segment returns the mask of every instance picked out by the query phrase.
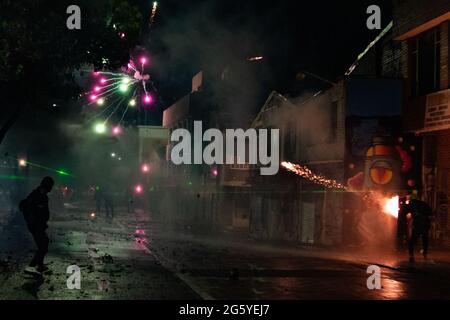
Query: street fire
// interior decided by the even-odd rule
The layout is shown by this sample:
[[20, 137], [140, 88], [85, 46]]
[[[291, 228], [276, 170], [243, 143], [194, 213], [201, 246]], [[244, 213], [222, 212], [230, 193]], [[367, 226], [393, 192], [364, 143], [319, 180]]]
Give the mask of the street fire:
[[382, 208], [384, 213], [388, 214], [396, 218], [398, 218], [399, 204], [399, 196], [395, 196], [393, 197], [384, 199], [383, 208]]
[[315, 174], [307, 167], [292, 163], [283, 161], [281, 164], [284, 168], [312, 182], [323, 186], [327, 188], [343, 189], [347, 189], [343, 184], [339, 183], [335, 180], [329, 179], [323, 176]]

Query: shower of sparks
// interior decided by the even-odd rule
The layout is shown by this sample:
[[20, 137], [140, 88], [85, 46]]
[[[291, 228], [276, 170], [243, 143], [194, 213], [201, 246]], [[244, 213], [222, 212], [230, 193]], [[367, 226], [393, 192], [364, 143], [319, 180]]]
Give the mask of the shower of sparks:
[[310, 169], [304, 166], [299, 165], [288, 162], [282, 162], [281, 165], [286, 169], [316, 184], [322, 185], [327, 188], [342, 189], [348, 189], [344, 185], [336, 181], [331, 179], [327, 179], [327, 178], [321, 175], [314, 174]]
[[[152, 91], [157, 92], [151, 80], [150, 76], [146, 71], [146, 67], [148, 63], [148, 58], [142, 55], [136, 63], [131, 59], [126, 66], [122, 67], [120, 71], [115, 72], [101, 71], [94, 71], [93, 75], [96, 81], [91, 91], [86, 94], [88, 101], [87, 106], [95, 104], [103, 108], [87, 121], [88, 122], [106, 113], [108, 114], [104, 123], [106, 126], [106, 120], [109, 120], [117, 111], [122, 110], [119, 122], [112, 127], [115, 128], [120, 128], [121, 123], [130, 107], [137, 106], [139, 100], [143, 106], [150, 105], [154, 102], [153, 92], [148, 91], [149, 84]], [[113, 134], [118, 134], [112, 130]]]
[[153, 3], [152, 8], [150, 16], [150, 26], [153, 25], [157, 10], [158, 4], [156, 1], [154, 2]]
[[[381, 192], [374, 190], [368, 190], [357, 193], [365, 203], [368, 208], [378, 208], [378, 211], [387, 215], [397, 218], [399, 209], [399, 195], [389, 196], [384, 196]], [[344, 185], [336, 181], [314, 173], [307, 167], [287, 162], [282, 162], [281, 164], [285, 169], [294, 173], [314, 183], [330, 189], [342, 189], [346, 191], [353, 191]]]

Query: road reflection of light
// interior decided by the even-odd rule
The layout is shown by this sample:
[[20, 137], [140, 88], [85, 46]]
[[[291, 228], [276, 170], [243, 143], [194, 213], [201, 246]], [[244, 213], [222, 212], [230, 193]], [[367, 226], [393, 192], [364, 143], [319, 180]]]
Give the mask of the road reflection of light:
[[[265, 285], [269, 285], [274, 292], [272, 292], [274, 299], [295, 299], [295, 295], [298, 290], [302, 288], [306, 288], [305, 280], [300, 277], [284, 276], [279, 276], [275, 277], [264, 278], [269, 282]], [[266, 270], [280, 271], [280, 273], [284, 273], [281, 271], [292, 272], [298, 270], [299, 267], [297, 263], [296, 259], [291, 259], [275, 259], [270, 261], [265, 267]]]
[[136, 245], [139, 250], [148, 251], [148, 242], [147, 235], [145, 230], [140, 228], [136, 228], [134, 233], [135, 243]]
[[391, 279], [392, 278], [382, 278], [381, 283], [382, 287], [381, 290], [375, 290], [381, 294], [383, 299], [393, 300], [405, 298], [405, 289], [406, 291], [405, 283]]
[[295, 288], [299, 286], [300, 279], [291, 277], [278, 277], [274, 278], [274, 287], [277, 288], [284, 288], [284, 293], [283, 291], [284, 298], [288, 298], [287, 293], [292, 289], [290, 288]]
[[135, 232], [135, 237], [136, 235], [139, 236], [145, 236], [146, 234], [144, 229], [136, 229]]

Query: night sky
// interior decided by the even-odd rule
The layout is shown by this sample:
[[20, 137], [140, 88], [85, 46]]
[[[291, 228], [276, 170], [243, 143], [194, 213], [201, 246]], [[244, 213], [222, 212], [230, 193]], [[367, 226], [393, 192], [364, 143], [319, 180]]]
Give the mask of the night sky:
[[[324, 84], [311, 78], [300, 82], [295, 80], [296, 74], [303, 69], [334, 81], [341, 77], [357, 56], [378, 34], [380, 30], [367, 30], [366, 25], [366, 10], [369, 5], [376, 4], [382, 8], [383, 28], [391, 19], [390, 1], [385, 0], [379, 1], [246, 1], [187, 1], [161, 0], [159, 4], [158, 12], [154, 26], [149, 36], [144, 39], [146, 46], [152, 52], [155, 70], [154, 77], [166, 107], [190, 91], [191, 78], [198, 70], [215, 70], [220, 73], [226, 67], [251, 56], [264, 56], [264, 60], [249, 68], [241, 79], [258, 82], [257, 98], [255, 103], [261, 105], [272, 90], [295, 96], [305, 91], [323, 88]], [[144, 14], [150, 9], [151, 1], [140, 2]]]
[[[328, 87], [324, 83], [308, 77], [300, 82], [295, 77], [302, 69], [334, 81], [341, 77], [359, 54], [381, 31], [366, 29], [367, 7], [372, 4], [378, 4], [382, 10], [382, 28], [391, 20], [390, 0], [326, 1], [199, 1], [160, 0], [154, 25], [145, 31], [139, 44], [150, 53], [152, 78], [158, 91], [156, 111], [150, 111], [148, 124], [160, 125], [163, 110], [191, 91], [191, 77], [201, 69], [217, 78], [227, 70], [233, 75], [231, 82], [235, 82], [231, 93], [236, 99], [227, 107], [238, 117], [254, 117], [272, 90], [294, 97]], [[40, 119], [48, 125], [39, 128], [45, 138], [30, 144], [43, 152], [42, 156], [51, 152], [55, 154], [51, 159], [57, 159], [59, 152], [63, 158], [70, 146], [63, 134], [55, 134], [59, 123], [77, 118], [73, 112], [41, 111]], [[9, 142], [2, 145], [3, 152], [9, 151], [8, 145], [25, 147], [22, 143], [27, 135], [35, 137], [35, 113], [24, 114], [8, 135]], [[139, 6], [144, 19], [143, 25], [147, 25], [152, 0], [129, 0]], [[246, 61], [248, 57], [263, 56], [263, 60], [255, 62]], [[209, 77], [206, 82], [213, 87], [218, 82]]]

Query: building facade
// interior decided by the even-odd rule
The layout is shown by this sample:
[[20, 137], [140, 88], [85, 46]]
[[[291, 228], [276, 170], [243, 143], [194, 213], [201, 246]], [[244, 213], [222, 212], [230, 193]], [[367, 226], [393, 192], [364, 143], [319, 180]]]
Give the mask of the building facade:
[[[233, 228], [247, 231], [249, 226], [249, 185], [247, 181], [249, 176], [248, 165], [235, 164], [231, 165], [213, 164], [194, 164], [193, 158], [190, 164], [175, 164], [170, 160], [172, 149], [177, 142], [168, 142], [166, 156], [166, 171], [165, 182], [168, 192], [173, 195], [167, 197], [173, 200], [164, 201], [168, 204], [164, 210], [170, 213], [171, 219], [178, 220], [181, 224], [194, 226], [210, 230], [217, 228]], [[191, 134], [191, 147], [195, 143], [203, 149], [208, 143], [197, 141], [203, 137], [194, 137], [194, 128], [195, 122], [201, 122], [202, 132], [214, 127], [224, 133], [226, 129], [231, 129], [239, 126], [227, 110], [227, 103], [217, 97], [223, 93], [222, 89], [214, 91], [209, 88], [205, 75], [201, 72], [192, 78], [192, 89], [190, 93], [180, 99], [163, 112], [163, 127], [168, 129], [170, 136], [175, 129], [187, 129]]]
[[[448, 243], [450, 239], [450, 217], [449, 204], [450, 188], [449, 184], [450, 178], [450, 68], [449, 54], [450, 0], [434, 0], [428, 1], [408, 0], [408, 1], [394, 1], [394, 21], [393, 36], [395, 45], [401, 47], [402, 75], [404, 80], [403, 121], [406, 132], [414, 133], [420, 140], [422, 151], [421, 189], [424, 200], [430, 203], [436, 214], [435, 224], [432, 237], [440, 242]], [[384, 64], [389, 66], [390, 62], [385, 59]]]
[[[271, 94], [253, 123], [254, 128], [280, 128], [280, 160], [302, 165], [308, 168], [314, 173], [342, 184], [346, 185], [348, 180], [360, 175], [367, 177], [366, 181], [370, 180], [370, 174], [365, 168], [367, 156], [366, 152], [372, 145], [374, 137], [379, 136], [397, 137], [401, 135], [400, 114], [402, 85], [400, 81], [383, 79], [368, 79], [356, 77], [343, 80], [327, 90], [297, 99], [289, 99], [275, 92]], [[353, 194], [342, 190], [330, 189], [288, 172], [281, 168], [279, 175], [266, 177], [260, 176], [254, 171], [252, 182], [251, 230], [257, 237], [292, 240], [308, 244], [337, 245], [347, 242], [356, 242], [355, 238], [369, 237], [367, 233], [354, 236], [358, 223], [353, 204]], [[385, 182], [376, 180], [372, 184], [381, 185]], [[380, 168], [380, 172], [387, 173], [387, 168]]]

